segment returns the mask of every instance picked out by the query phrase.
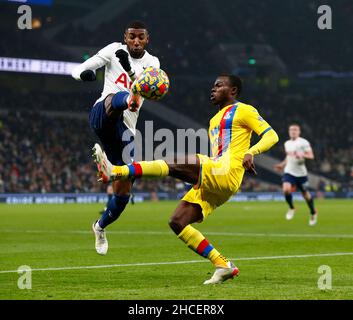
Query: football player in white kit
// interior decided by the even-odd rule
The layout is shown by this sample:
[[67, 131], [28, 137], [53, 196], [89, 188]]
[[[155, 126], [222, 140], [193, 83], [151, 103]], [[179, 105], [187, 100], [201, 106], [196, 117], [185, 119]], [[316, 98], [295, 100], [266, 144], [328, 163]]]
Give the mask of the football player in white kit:
[[[149, 35], [146, 25], [140, 21], [132, 21], [125, 27], [124, 40], [125, 44], [114, 42], [101, 49], [97, 54], [87, 60], [72, 71], [72, 75], [76, 80], [91, 81], [96, 80], [95, 71], [105, 65], [105, 76], [103, 92], [90, 111], [89, 118], [90, 126], [99, 138], [109, 161], [116, 165], [126, 164], [132, 162], [132, 156], [127, 159], [123, 159], [123, 148], [132, 142], [121, 139], [127, 129], [134, 135], [136, 131], [136, 123], [143, 100], [141, 96], [132, 94], [130, 90], [136, 77], [147, 67], [160, 67], [160, 63], [158, 58], [148, 53], [145, 49], [149, 41]], [[107, 204], [107, 208], [99, 220], [93, 223], [92, 227], [96, 240], [95, 244], [97, 253], [105, 256], [108, 250], [108, 242], [106, 237], [105, 228], [120, 216], [129, 201], [133, 181], [129, 180], [113, 181], [113, 196]], [[99, 148], [98, 143], [94, 146]]]
[[284, 168], [284, 174], [282, 178], [282, 187], [285, 198], [289, 206], [289, 209], [286, 215], [286, 220], [291, 220], [294, 216], [295, 212], [295, 208], [293, 204], [292, 189], [296, 188], [300, 190], [309, 207], [311, 215], [310, 216], [309, 225], [312, 226], [317, 223], [317, 212], [314, 206], [314, 201], [308, 189], [308, 183], [307, 170], [305, 164], [305, 159], [314, 159], [314, 155], [309, 142], [300, 136], [300, 126], [297, 124], [291, 124], [289, 127], [289, 137], [291, 138], [284, 143], [286, 155], [285, 160], [275, 166], [276, 171], [282, 171]]

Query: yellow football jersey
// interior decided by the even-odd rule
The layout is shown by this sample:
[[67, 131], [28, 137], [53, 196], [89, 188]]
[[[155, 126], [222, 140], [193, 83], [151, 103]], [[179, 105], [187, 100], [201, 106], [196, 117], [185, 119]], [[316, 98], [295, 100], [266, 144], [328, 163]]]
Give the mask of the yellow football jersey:
[[240, 186], [244, 175], [244, 168], [242, 163], [245, 153], [249, 150], [251, 137], [253, 130], [260, 136], [272, 129], [268, 123], [261, 117], [256, 109], [252, 106], [237, 101], [233, 104], [222, 108], [210, 121], [209, 134], [212, 150], [212, 157], [208, 157], [204, 155], [198, 154], [201, 163], [199, 179], [198, 183], [184, 196], [182, 200], [192, 203], [199, 204], [202, 209], [202, 213], [205, 218], [215, 209], [227, 201], [232, 195], [236, 193]]
[[215, 160], [226, 155], [230, 156], [231, 159], [236, 160], [234, 159], [242, 160], [246, 151], [249, 149], [251, 137], [253, 131], [261, 136], [266, 132], [272, 129], [268, 123], [260, 116], [258, 112], [253, 106], [236, 101], [234, 104], [222, 108], [210, 121], [209, 132], [209, 136], [211, 144], [212, 156]]

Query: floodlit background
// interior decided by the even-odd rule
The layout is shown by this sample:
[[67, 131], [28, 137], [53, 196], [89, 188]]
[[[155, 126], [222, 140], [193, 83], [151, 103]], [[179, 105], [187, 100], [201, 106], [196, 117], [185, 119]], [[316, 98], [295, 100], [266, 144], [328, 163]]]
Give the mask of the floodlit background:
[[[19, 3], [0, 1], [0, 29], [1, 34], [0, 57], [49, 60], [80, 63], [111, 42], [122, 41], [124, 27], [131, 19], [140, 19], [146, 22], [150, 30], [151, 41], [148, 50], [160, 58], [162, 67], [172, 80], [170, 93], [161, 104], [145, 106], [140, 114], [139, 127], [143, 132], [145, 120], [153, 120], [154, 128], [207, 128], [208, 121], [215, 111], [208, 99], [211, 86], [216, 76], [225, 72], [238, 74], [243, 78], [245, 85], [242, 101], [255, 105], [280, 135], [281, 140], [267, 155], [272, 158], [256, 163], [261, 167], [257, 180], [246, 177], [242, 187], [242, 191], [277, 191], [280, 186], [280, 176], [272, 170], [273, 161], [284, 157], [283, 143], [287, 138], [287, 125], [294, 121], [302, 124], [302, 135], [312, 143], [317, 159], [308, 162], [313, 191], [352, 191], [352, 134], [353, 28], [352, 23], [353, 5], [351, 1], [330, 1], [332, 16], [332, 30], [320, 30], [317, 24], [320, 16], [317, 11], [321, 1], [220, 1], [193, 1], [191, 6], [188, 1], [171, 2], [130, 0], [126, 1], [81, 1], [50, 0], [32, 2], [44, 4], [32, 4], [32, 30], [20, 30], [17, 25]], [[88, 127], [88, 111], [100, 93], [103, 83], [103, 71], [96, 83], [78, 83], [68, 75], [53, 75], [60, 72], [69, 73], [70, 65], [40, 67], [41, 74], [28, 72], [28, 64], [1, 59], [0, 68], [1, 93], [0, 98], [1, 118], [0, 143], [0, 192], [10, 193], [25, 192], [101, 192], [101, 186], [96, 183], [89, 155], [95, 137]], [[135, 184], [138, 190], [155, 191], [173, 191], [176, 183], [167, 179], [163, 182], [143, 182]], [[180, 121], [181, 115], [191, 121]]]

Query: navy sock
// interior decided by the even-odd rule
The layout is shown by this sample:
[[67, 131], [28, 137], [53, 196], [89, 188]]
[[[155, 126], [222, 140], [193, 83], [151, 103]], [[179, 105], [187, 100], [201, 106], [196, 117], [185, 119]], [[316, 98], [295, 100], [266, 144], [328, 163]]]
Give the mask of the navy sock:
[[129, 93], [125, 91], [120, 91], [122, 92], [117, 92], [113, 97], [111, 101], [111, 102], [113, 109], [123, 110], [127, 109], [127, 98], [129, 94]]
[[287, 194], [286, 192], [285, 197], [286, 201], [288, 204], [290, 208], [290, 209], [294, 209], [293, 200], [292, 194], [290, 193]]
[[105, 211], [100, 219], [99, 219], [98, 223], [101, 228], [104, 228], [119, 218], [119, 217], [124, 210], [129, 200], [130, 195], [125, 196], [113, 195], [111, 199], [108, 203], [106, 211]]
[[316, 212], [314, 205], [314, 201], [312, 197], [308, 200], [306, 199], [307, 204], [310, 209], [310, 212], [313, 216]]

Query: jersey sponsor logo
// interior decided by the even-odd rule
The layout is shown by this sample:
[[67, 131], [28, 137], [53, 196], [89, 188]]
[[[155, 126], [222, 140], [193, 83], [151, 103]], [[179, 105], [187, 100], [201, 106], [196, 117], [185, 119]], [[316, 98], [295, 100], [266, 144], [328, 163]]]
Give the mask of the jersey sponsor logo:
[[130, 89], [131, 89], [132, 83], [129, 79], [127, 74], [125, 73], [121, 73], [117, 79], [115, 80], [115, 84], [119, 84], [118, 83], [122, 84], [125, 88]]

